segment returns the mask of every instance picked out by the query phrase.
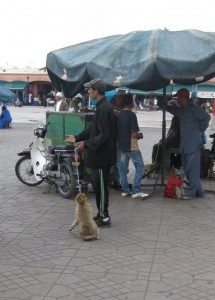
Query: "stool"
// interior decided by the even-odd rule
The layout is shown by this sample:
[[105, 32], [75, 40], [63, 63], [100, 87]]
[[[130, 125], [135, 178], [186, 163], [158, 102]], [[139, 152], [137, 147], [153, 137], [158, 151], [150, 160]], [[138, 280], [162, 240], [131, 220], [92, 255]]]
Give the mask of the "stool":
[[180, 169], [181, 167], [181, 152], [180, 148], [171, 148], [169, 149], [168, 149], [167, 153], [168, 153], [170, 168], [175, 167], [176, 169]]
[[204, 178], [208, 177], [210, 165], [210, 150], [208, 149], [202, 149], [201, 152], [201, 156], [200, 173], [200, 177], [203, 178]]
[[[174, 167], [173, 166], [178, 169], [180, 169], [182, 165], [181, 156], [181, 152], [180, 148], [171, 148], [166, 152], [168, 153], [170, 168]], [[210, 150], [208, 149], [202, 149], [201, 153], [200, 170], [200, 177], [203, 178], [208, 176], [209, 162], [209, 154]]]

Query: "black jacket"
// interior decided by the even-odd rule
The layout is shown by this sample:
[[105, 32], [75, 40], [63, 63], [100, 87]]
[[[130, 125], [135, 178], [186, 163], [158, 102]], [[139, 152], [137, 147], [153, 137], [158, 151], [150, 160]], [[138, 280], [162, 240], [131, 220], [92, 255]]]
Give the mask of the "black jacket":
[[107, 101], [105, 97], [96, 103], [96, 110], [92, 126], [89, 130], [84, 131], [78, 135], [75, 136], [77, 142], [80, 141], [85, 141], [84, 158], [85, 166], [92, 168], [102, 168], [111, 166], [116, 163], [116, 131], [117, 133], [116, 124], [116, 118], [114, 114], [112, 106]]

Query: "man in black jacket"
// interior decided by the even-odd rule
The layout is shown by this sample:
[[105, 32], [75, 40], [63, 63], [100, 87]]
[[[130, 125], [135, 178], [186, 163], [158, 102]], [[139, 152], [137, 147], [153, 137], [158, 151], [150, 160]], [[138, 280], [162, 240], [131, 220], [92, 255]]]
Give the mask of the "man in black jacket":
[[80, 151], [84, 151], [84, 162], [86, 167], [90, 167], [92, 171], [92, 181], [95, 194], [98, 213], [96, 217], [94, 218], [98, 226], [110, 225], [110, 217], [108, 208], [109, 206], [109, 177], [110, 167], [116, 163], [116, 118], [114, 114], [112, 106], [107, 101], [105, 97], [106, 86], [105, 82], [100, 79], [95, 79], [83, 85], [88, 89], [88, 92], [91, 99], [97, 99], [95, 115], [92, 126], [89, 130], [84, 131], [78, 135], [75, 136], [71, 135], [66, 141], [71, 143], [80, 141], [78, 148]]

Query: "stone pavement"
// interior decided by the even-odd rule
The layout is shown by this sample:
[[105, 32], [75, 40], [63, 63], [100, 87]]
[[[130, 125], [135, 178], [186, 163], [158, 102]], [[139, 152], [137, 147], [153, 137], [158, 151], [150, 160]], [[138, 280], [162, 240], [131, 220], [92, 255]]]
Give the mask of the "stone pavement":
[[[209, 191], [204, 198], [195, 199], [187, 201], [172, 200], [163, 197], [163, 187], [157, 187], [149, 199], [143, 201], [129, 198], [121, 198], [119, 191], [110, 189], [110, 209], [112, 221], [112, 228], [101, 228], [101, 237], [99, 241], [84, 242], [78, 236], [77, 229], [69, 233], [68, 228], [74, 216], [75, 201], [61, 198], [53, 188], [49, 193], [46, 183], [36, 187], [28, 187], [19, 182], [14, 173], [14, 167], [18, 158], [17, 153], [29, 145], [33, 138], [32, 132], [36, 124], [45, 118], [43, 108], [30, 109], [24, 107], [22, 111], [25, 117], [23, 122], [16, 112], [11, 108], [14, 119], [13, 128], [0, 131], [0, 163], [1, 167], [0, 180], [0, 300], [99, 300], [103, 299], [114, 300], [200, 300], [204, 299], [215, 300], [215, 208], [214, 185], [215, 179], [203, 179], [204, 185]], [[143, 126], [144, 138], [141, 143], [142, 152], [146, 163], [150, 161], [151, 147], [160, 138], [161, 132], [160, 128], [161, 112], [152, 112], [143, 114], [138, 112], [138, 118]], [[95, 213], [96, 209], [93, 194], [88, 194]], [[153, 127], [145, 126], [152, 118], [154, 122]], [[210, 127], [210, 132], [215, 132], [214, 121]]]

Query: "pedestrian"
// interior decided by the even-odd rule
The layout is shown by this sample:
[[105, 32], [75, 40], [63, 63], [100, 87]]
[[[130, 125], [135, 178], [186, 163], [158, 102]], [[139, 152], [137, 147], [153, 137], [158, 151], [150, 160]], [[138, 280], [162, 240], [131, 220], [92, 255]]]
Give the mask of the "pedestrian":
[[2, 112], [0, 118], [0, 128], [5, 128], [6, 123], [8, 123], [9, 126], [12, 121], [12, 118], [10, 113], [6, 106], [3, 105], [2, 108]]
[[[133, 100], [132, 94], [124, 94], [121, 99], [122, 110], [120, 112], [118, 116], [118, 138], [121, 162], [120, 163], [120, 177], [122, 193], [121, 195], [124, 197], [131, 195], [133, 199], [134, 198], [144, 198], [150, 195], [141, 192], [141, 183], [142, 177], [144, 173], [144, 164], [142, 156], [138, 146], [138, 139], [142, 139], [143, 137], [142, 133], [140, 132], [136, 115], [132, 110], [134, 105]], [[130, 190], [127, 176], [129, 167], [129, 163], [130, 159], [134, 165], [135, 171], [133, 182], [132, 189]]]
[[80, 112], [81, 110], [80, 105], [82, 101], [83, 103], [83, 96], [79, 93], [74, 97], [72, 98], [71, 103], [71, 108], [76, 112]]
[[158, 101], [156, 97], [154, 97], [153, 102], [153, 110], [155, 110], [156, 112], [157, 108]]
[[63, 98], [63, 96], [61, 92], [57, 92], [55, 96], [56, 103], [55, 104], [55, 111], [59, 112], [60, 111], [68, 111], [69, 109], [68, 104]]
[[28, 96], [28, 101], [29, 105], [34, 105], [34, 98], [32, 93], [30, 92]]
[[213, 116], [215, 116], [215, 97], [213, 100]]
[[136, 114], [138, 106], [136, 100], [136, 94], [134, 94], [132, 95], [133, 101], [133, 110], [132, 108], [133, 112], [135, 112]]
[[182, 162], [182, 166], [186, 176], [188, 182], [188, 186], [185, 192], [183, 199], [189, 199], [195, 197], [203, 197], [205, 193], [200, 180], [200, 174], [201, 152], [203, 146], [201, 137], [204, 132], [209, 126], [210, 116], [207, 112], [198, 106], [194, 105], [190, 98], [190, 94], [188, 89], [183, 88], [178, 90], [176, 94], [172, 96], [177, 98], [177, 102], [179, 106], [167, 106], [167, 111], [176, 116], [179, 117], [180, 123], [180, 146]]
[[110, 225], [109, 202], [109, 179], [110, 167], [116, 164], [116, 118], [111, 105], [107, 100], [105, 96], [106, 84], [102, 79], [95, 79], [83, 85], [87, 90], [91, 99], [96, 99], [96, 108], [93, 123], [91, 128], [76, 135], [70, 135], [66, 140], [66, 142], [79, 142], [78, 149], [85, 152], [83, 153], [84, 159], [84, 166], [91, 168], [92, 174], [92, 183], [95, 195], [98, 212], [94, 219], [99, 227], [103, 226]]

